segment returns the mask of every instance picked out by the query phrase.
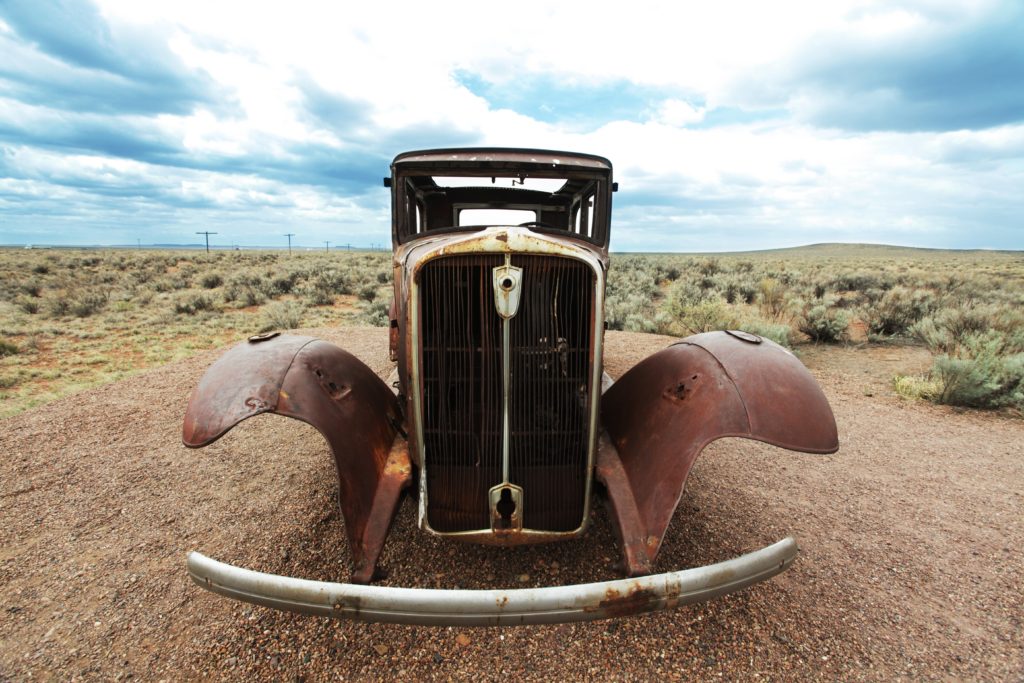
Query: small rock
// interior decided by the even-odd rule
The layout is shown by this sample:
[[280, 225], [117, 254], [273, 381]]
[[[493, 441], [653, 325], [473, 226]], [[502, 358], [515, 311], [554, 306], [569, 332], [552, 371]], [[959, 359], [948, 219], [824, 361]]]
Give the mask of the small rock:
[[372, 647], [377, 653], [377, 654], [381, 656], [385, 656], [388, 652], [388, 646], [381, 644], [377, 644]]
[[519, 575], [517, 578], [520, 583], [526, 583], [530, 581], [530, 575], [527, 573], [526, 573]]
[[468, 647], [471, 643], [471, 639], [467, 634], [463, 632], [458, 634], [455, 639], [458, 645], [462, 647]]
[[238, 657], [233, 656], [225, 659], [223, 665], [227, 668], [233, 668], [237, 665], [238, 661]]
[[288, 561], [290, 558], [290, 554], [289, 549], [286, 547], [281, 549], [281, 557], [283, 561]]
[[434, 652], [436, 653], [433, 653], [432, 658], [435, 664], [440, 664], [444, 662], [444, 657], [438, 653]]

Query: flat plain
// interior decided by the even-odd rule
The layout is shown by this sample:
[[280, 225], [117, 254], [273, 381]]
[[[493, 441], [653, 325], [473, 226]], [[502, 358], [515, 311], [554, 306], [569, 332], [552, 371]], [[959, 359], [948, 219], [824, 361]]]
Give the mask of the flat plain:
[[[787, 313], [773, 318], [761, 299], [775, 256], [703, 257], [625, 257], [713, 270], [711, 276], [764, 269], [751, 303], [722, 303], [725, 314], [794, 329], [791, 344], [822, 385], [836, 413], [842, 449], [834, 456], [809, 456], [734, 438], [716, 442], [698, 459], [656, 568], [665, 571], [727, 559], [793, 533], [802, 551], [792, 570], [749, 590], [698, 606], [628, 619], [544, 627], [454, 629], [370, 625], [296, 616], [221, 599], [191, 584], [183, 568], [189, 549], [257, 570], [324, 580], [345, 580], [349, 555], [337, 506], [333, 467], [321, 438], [310, 427], [272, 415], [247, 421], [209, 448], [190, 452], [180, 444], [181, 417], [190, 391], [224, 344], [267, 325], [270, 305], [293, 303], [321, 329], [304, 330], [348, 348], [384, 377], [389, 371], [385, 328], [354, 327], [386, 293], [387, 255], [368, 255], [364, 285], [354, 276], [331, 303], [315, 303], [316, 279], [297, 279], [291, 293], [238, 307], [218, 290], [240, 274], [221, 261], [223, 284], [206, 289], [198, 270], [181, 289], [159, 292], [132, 311], [140, 318], [118, 322], [114, 291], [99, 311], [78, 318], [5, 309], [3, 337], [18, 348], [2, 369], [22, 377], [59, 341], [110, 344], [90, 353], [106, 357], [159, 340], [167, 348], [114, 380], [102, 374], [54, 399], [37, 394], [2, 420], [0, 470], [0, 680], [252, 678], [262, 680], [489, 679], [713, 679], [776, 680], [1015, 679], [1024, 675], [1024, 559], [1024, 422], [1013, 404], [983, 411], [905, 397], [892, 378], [931, 376], [938, 353], [915, 335], [879, 335], [858, 314], [840, 344], [810, 343], [799, 331], [794, 306], [805, 274], [863, 273], [885, 279], [902, 267], [891, 253], [826, 266], [787, 257]], [[579, 541], [509, 550], [449, 543], [417, 531], [413, 502], [405, 501], [384, 551], [388, 585], [479, 588], [542, 586], [612, 579], [617, 552], [605, 512], [597, 506], [590, 532]], [[937, 265], [906, 265], [944, 279], [1007, 283], [975, 306], [990, 307], [1020, 291], [1020, 255], [932, 255]], [[606, 366], [614, 377], [674, 339], [633, 329], [608, 332]], [[655, 282], [654, 314], [669, 313], [695, 275], [685, 271]], [[174, 306], [194, 295], [210, 297], [212, 309], [177, 312]], [[107, 329], [90, 328], [105, 311], [113, 316]], [[23, 290], [4, 300], [12, 308], [28, 296]], [[57, 298], [44, 284], [38, 299]], [[379, 294], [359, 294], [376, 281]], [[69, 300], [87, 289], [66, 289]], [[35, 350], [25, 341], [40, 334]]]

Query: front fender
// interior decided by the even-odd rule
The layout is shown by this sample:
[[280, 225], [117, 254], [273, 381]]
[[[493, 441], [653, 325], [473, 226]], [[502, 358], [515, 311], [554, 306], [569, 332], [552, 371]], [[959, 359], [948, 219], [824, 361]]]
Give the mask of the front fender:
[[605, 484], [622, 543], [627, 573], [634, 575], [650, 572], [694, 461], [707, 444], [722, 437], [742, 437], [763, 441], [783, 448], [813, 453], [832, 453], [838, 449], [837, 428], [831, 408], [820, 387], [800, 361], [787, 350], [767, 339], [741, 332], [713, 332], [690, 336], [643, 360], [614, 383], [602, 397], [602, 421], [610, 440], [598, 450], [597, 477]]
[[365, 583], [371, 580], [401, 493], [411, 478], [411, 467], [404, 439], [395, 439], [401, 415], [395, 395], [377, 375], [353, 355], [329, 343], [310, 337], [272, 334], [256, 336], [230, 350], [208, 369], [190, 398], [184, 419], [183, 443], [195, 449], [212, 443], [241, 421], [268, 411], [310, 423], [326, 438], [334, 457], [339, 484], [340, 505], [353, 556], [353, 582]]

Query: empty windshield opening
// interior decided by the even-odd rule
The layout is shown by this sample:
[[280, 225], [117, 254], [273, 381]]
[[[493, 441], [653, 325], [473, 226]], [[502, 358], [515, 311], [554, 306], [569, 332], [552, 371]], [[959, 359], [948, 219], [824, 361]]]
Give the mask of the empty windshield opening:
[[492, 226], [526, 226], [538, 232], [560, 233], [602, 244], [606, 244], [610, 202], [610, 186], [606, 172], [560, 168], [469, 168], [462, 174], [460, 169], [418, 173], [411, 169], [396, 176], [396, 231], [399, 241], [424, 234], [477, 229]]
[[458, 226], [514, 226], [524, 223], [537, 221], [537, 212], [532, 210], [516, 209], [460, 209], [458, 213]]

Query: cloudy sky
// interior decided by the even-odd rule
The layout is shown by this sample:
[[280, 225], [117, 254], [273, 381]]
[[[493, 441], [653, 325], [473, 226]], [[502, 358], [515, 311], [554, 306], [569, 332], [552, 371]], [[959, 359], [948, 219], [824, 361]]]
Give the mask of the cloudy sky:
[[868, 2], [812, 1], [654, 3], [308, 2], [0, 0], [0, 244], [117, 244], [194, 242], [196, 230], [214, 230], [213, 244], [283, 245], [289, 231], [299, 244], [386, 244], [389, 240], [389, 199], [381, 181], [394, 154], [411, 149], [465, 145], [526, 146], [591, 152], [611, 158], [621, 190], [615, 196], [612, 247], [617, 250], [706, 251], [758, 249], [822, 242], [864, 242], [955, 248], [1024, 249], [1024, 3], [1017, 1]]

